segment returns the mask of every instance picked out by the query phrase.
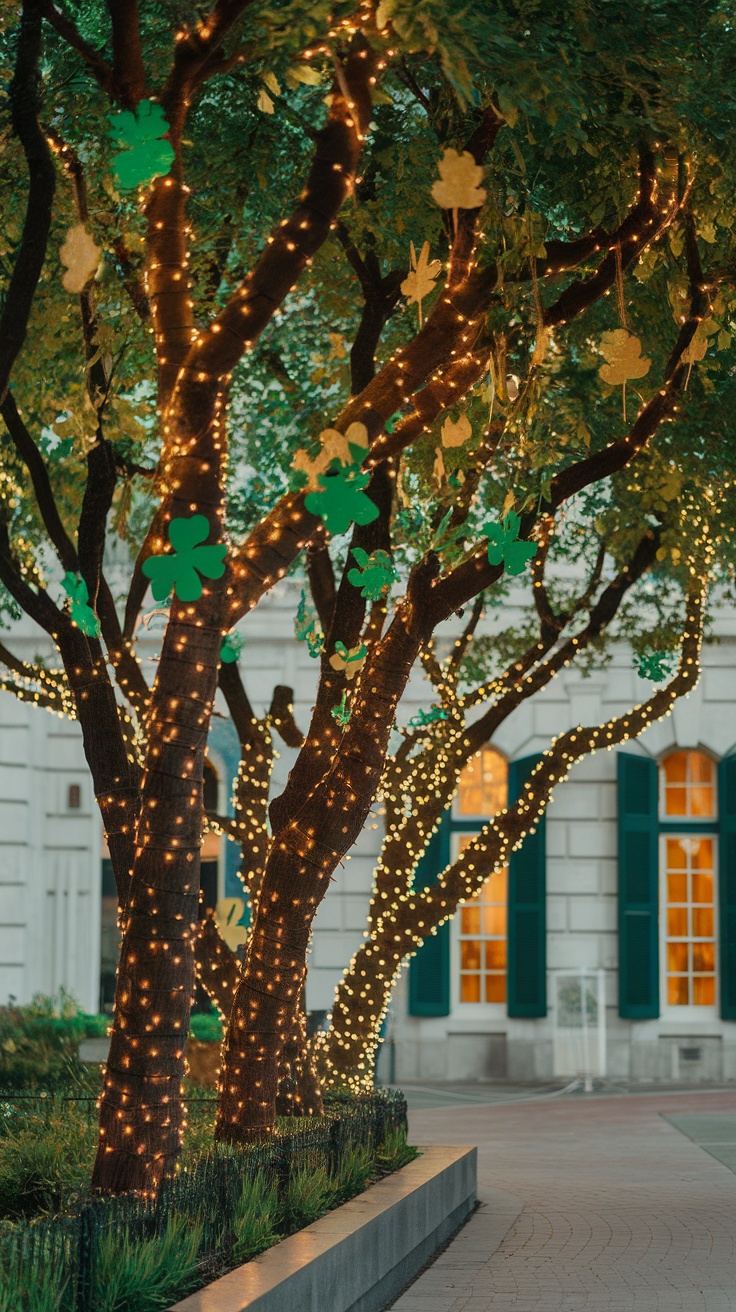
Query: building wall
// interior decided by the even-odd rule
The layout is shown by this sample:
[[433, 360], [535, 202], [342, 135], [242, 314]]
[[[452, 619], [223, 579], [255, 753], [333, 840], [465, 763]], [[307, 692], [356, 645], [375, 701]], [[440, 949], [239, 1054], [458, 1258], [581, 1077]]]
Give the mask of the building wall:
[[[736, 1025], [716, 1019], [623, 1021], [617, 1012], [617, 854], [615, 753], [603, 752], [576, 765], [549, 807], [547, 826], [547, 899], [548, 1017], [532, 1020], [511, 1020], [500, 1003], [469, 1007], [454, 996], [449, 1017], [419, 1018], [407, 1015], [407, 972], [397, 985], [381, 1061], [381, 1073], [401, 1079], [475, 1078], [494, 1075], [517, 1079], [550, 1079], [578, 1060], [562, 1043], [555, 1024], [556, 977], [583, 969], [600, 973], [606, 1006], [606, 1068], [608, 1075], [643, 1079], [736, 1077]], [[35, 991], [52, 992], [63, 986], [91, 1010], [98, 1006], [101, 832], [77, 725], [16, 702], [10, 694], [0, 693], [0, 1001], [11, 995], [26, 1002]], [[568, 669], [530, 705], [518, 709], [501, 728], [493, 744], [510, 760], [545, 750], [554, 736], [574, 725], [598, 722], [601, 714], [616, 714], [650, 694], [653, 686], [635, 676], [628, 651], [621, 646], [610, 665], [587, 679]], [[337, 872], [315, 921], [306, 1002], [311, 1011], [327, 1013], [343, 970], [363, 938], [372, 874], [381, 839], [381, 816], [375, 810], [350, 857]], [[723, 610], [718, 619], [719, 644], [704, 649], [704, 675], [697, 690], [627, 750], [657, 757], [676, 747], [702, 748], [720, 758], [736, 746], [736, 612]], [[317, 664], [293, 638], [294, 584], [286, 583], [269, 596], [248, 621], [241, 667], [253, 705], [260, 714], [267, 709], [276, 682], [294, 687], [296, 723], [307, 729], [316, 685]], [[227, 721], [215, 722], [213, 758], [219, 770], [234, 769], [234, 745]], [[432, 692], [420, 675], [414, 676], [402, 705], [402, 721], [431, 704]], [[237, 849], [226, 843], [221, 890], [230, 897], [237, 893]], [[296, 754], [278, 741], [273, 793], [282, 789]], [[32, 656], [38, 642], [22, 625], [10, 641], [20, 656]], [[81, 785], [81, 807], [68, 809], [69, 784]], [[699, 1060], [681, 1057], [682, 1050], [700, 1049]], [[153, 655], [155, 638], [146, 639]]]

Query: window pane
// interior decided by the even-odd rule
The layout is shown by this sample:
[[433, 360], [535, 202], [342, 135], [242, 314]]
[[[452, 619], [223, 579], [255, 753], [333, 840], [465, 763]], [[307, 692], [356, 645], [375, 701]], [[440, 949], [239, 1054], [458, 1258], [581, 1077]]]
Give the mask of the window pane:
[[666, 815], [671, 816], [681, 817], [687, 815], [687, 792], [685, 787], [678, 787], [666, 788]]
[[687, 875], [678, 873], [674, 874], [668, 873], [668, 902], [687, 904]]
[[480, 975], [461, 975], [461, 1002], [480, 1002]]
[[663, 763], [663, 768], [666, 784], [678, 783], [685, 783], [687, 776], [687, 753], [683, 752], [675, 752], [666, 757]]
[[461, 934], [466, 935], [480, 934], [480, 924], [481, 914], [480, 907], [476, 905], [465, 905], [461, 907]]
[[701, 817], [709, 817], [714, 814], [713, 797], [713, 787], [695, 786], [690, 790], [690, 815]]
[[504, 1002], [506, 999], [506, 979], [505, 974], [491, 974], [486, 976], [486, 1002]]
[[500, 902], [505, 903], [507, 899], [507, 869], [503, 868], [492, 875], [486, 882], [483, 889], [482, 896], [487, 902]]
[[667, 932], [669, 937], [676, 938], [686, 938], [688, 935], [688, 915], [686, 907], [676, 908], [669, 907], [667, 914]]
[[713, 901], [713, 879], [712, 874], [694, 873], [692, 877], [692, 894], [694, 903], [698, 903], [712, 905]]
[[686, 972], [688, 969], [688, 943], [667, 943], [667, 968], [669, 972]]
[[702, 753], [692, 752], [687, 754], [689, 759], [690, 775], [694, 783], [706, 783], [712, 786], [714, 781], [714, 777], [715, 769], [713, 761]]
[[471, 816], [493, 816], [507, 805], [507, 763], [493, 748], [483, 748], [465, 767], [460, 777], [458, 794], [455, 806], [456, 814]]
[[483, 909], [483, 928], [485, 934], [501, 937], [505, 937], [506, 929], [506, 910], [505, 906], [497, 905], [486, 905]]
[[686, 849], [680, 839], [667, 838], [667, 864], [668, 870], [687, 870], [687, 858]]
[[692, 948], [693, 954], [693, 970], [696, 972], [714, 972], [715, 968], [715, 947], [713, 943], [695, 943]]
[[476, 970], [480, 969], [481, 954], [480, 953], [480, 943], [476, 940], [463, 940], [460, 945], [461, 949], [461, 968], [465, 970]]
[[697, 938], [712, 938], [714, 931], [713, 911], [709, 908], [704, 908], [694, 908], [692, 913], [693, 923], [693, 936]]
[[681, 977], [669, 976], [667, 982], [668, 1005], [688, 1005], [688, 981], [687, 976]]
[[505, 970], [506, 964], [506, 944], [505, 940], [488, 940], [485, 944], [485, 965], [487, 970]]
[[694, 870], [707, 871], [712, 872], [713, 868], [713, 839], [704, 837], [700, 839], [696, 847], [694, 847], [692, 857], [692, 866]]
[[695, 1005], [712, 1006], [715, 1004], [715, 979], [713, 975], [701, 977], [694, 977], [693, 982], [693, 1000]]

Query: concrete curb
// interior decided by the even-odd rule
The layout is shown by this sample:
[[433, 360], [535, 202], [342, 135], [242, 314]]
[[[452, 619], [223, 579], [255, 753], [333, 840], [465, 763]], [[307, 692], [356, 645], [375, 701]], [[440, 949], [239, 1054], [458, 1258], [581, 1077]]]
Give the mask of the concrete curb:
[[476, 1204], [477, 1148], [434, 1146], [423, 1149], [421, 1157], [298, 1233], [286, 1239], [258, 1257], [176, 1304], [169, 1312], [297, 1312], [382, 1312], [432, 1256], [459, 1228]]

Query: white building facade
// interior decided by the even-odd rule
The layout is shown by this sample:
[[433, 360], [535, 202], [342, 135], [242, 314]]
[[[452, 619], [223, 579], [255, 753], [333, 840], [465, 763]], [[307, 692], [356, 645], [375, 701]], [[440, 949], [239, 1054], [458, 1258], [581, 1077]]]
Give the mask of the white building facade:
[[[736, 613], [728, 609], [718, 616], [718, 642], [705, 648], [700, 686], [633, 744], [583, 760], [558, 789], [543, 824], [481, 894], [421, 949], [398, 983], [387, 1025], [380, 1066], [383, 1079], [448, 1080], [495, 1078], [538, 1080], [582, 1074], [655, 1081], [736, 1080]], [[66, 989], [90, 1012], [110, 1005], [114, 983], [115, 897], [78, 726], [0, 694], [0, 1002]], [[428, 883], [489, 816], [516, 794], [535, 761], [559, 732], [622, 712], [650, 694], [652, 686], [635, 674], [629, 650], [621, 646], [608, 666], [587, 679], [571, 668], [531, 702], [517, 709], [468, 768], [451, 814], [447, 814], [416, 879]], [[363, 933], [382, 824], [375, 813], [316, 915], [306, 1001], [316, 1018], [329, 1011], [336, 986]], [[296, 723], [307, 728], [317, 672], [304, 646], [294, 641], [292, 583], [271, 594], [248, 622], [241, 666], [253, 707], [264, 712], [277, 682], [294, 687]], [[212, 730], [208, 789], [219, 810], [226, 811], [239, 754], [230, 721], [217, 717]], [[203, 855], [206, 902], [239, 895], [237, 848], [210, 835]], [[401, 713], [405, 721], [433, 698], [420, 676], [409, 687]], [[21, 626], [7, 640], [20, 657], [32, 658], [39, 642]], [[272, 791], [280, 791], [295, 754], [281, 746]]]

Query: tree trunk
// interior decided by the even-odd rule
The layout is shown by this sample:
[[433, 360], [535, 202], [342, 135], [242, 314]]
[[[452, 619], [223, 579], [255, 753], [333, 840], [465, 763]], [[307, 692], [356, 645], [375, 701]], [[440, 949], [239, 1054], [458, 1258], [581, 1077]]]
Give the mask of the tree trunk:
[[314, 1063], [323, 1086], [357, 1092], [372, 1088], [375, 1082], [375, 1067], [381, 1027], [395, 982], [402, 968], [403, 960], [392, 948], [388, 941], [369, 940], [360, 947], [352, 959], [348, 971], [336, 990], [329, 1030], [315, 1040], [313, 1047]]
[[291, 1030], [280, 1055], [276, 1109], [277, 1116], [296, 1117], [322, 1115], [324, 1111], [321, 1086], [316, 1074], [307, 1037], [306, 1016], [304, 1008], [304, 991], [303, 987]]

